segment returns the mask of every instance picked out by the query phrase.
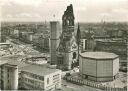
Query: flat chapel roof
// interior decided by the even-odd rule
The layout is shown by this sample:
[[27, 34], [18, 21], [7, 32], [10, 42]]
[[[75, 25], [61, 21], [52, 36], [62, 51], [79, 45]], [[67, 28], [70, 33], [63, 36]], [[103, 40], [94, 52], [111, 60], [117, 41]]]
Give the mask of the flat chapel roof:
[[105, 52], [83, 52], [85, 53], [81, 53], [80, 56], [84, 58], [97, 59], [114, 59], [118, 57], [119, 56], [113, 53]]

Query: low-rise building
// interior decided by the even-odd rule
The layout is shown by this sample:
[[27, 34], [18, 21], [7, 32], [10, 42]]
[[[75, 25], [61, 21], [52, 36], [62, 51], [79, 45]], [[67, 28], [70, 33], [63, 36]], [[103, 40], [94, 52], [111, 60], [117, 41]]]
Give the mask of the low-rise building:
[[21, 72], [19, 78], [19, 87], [20, 89], [35, 90], [54, 90], [58, 88], [61, 88], [61, 70], [55, 69], [53, 69], [49, 68], [36, 65], [31, 65], [27, 66], [21, 69]]
[[8, 61], [4, 62], [2, 60], [2, 62], [0, 61], [1, 62], [0, 65], [0, 88], [3, 90], [27, 90], [25, 89], [30, 90], [46, 90], [44, 91], [49, 90], [47, 91], [52, 90], [54, 90], [60, 88], [61, 88], [61, 70], [57, 69], [54, 68], [56, 67], [49, 67], [51, 66], [47, 64], [43, 65], [26, 64], [25, 62], [19, 61], [10, 61], [12, 62]]

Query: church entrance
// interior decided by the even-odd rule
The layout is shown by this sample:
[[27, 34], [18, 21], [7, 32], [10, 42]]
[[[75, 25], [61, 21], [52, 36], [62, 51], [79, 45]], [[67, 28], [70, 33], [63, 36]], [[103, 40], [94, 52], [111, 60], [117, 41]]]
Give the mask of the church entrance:
[[73, 52], [73, 59], [76, 59], [76, 54], [77, 56], [76, 52]]
[[77, 58], [77, 54], [78, 53], [74, 52], [71, 54], [73, 55], [72, 60], [71, 68], [73, 69], [74, 67], [78, 66]]

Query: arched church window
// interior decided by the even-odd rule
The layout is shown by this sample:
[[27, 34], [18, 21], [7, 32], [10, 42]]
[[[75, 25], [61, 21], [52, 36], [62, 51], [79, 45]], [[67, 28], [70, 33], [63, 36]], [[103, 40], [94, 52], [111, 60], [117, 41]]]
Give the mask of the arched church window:
[[73, 59], [76, 59], [76, 52], [73, 52]]
[[69, 25], [69, 20], [65, 21], [67, 22], [67, 25]]
[[49, 78], [47, 78], [47, 84], [49, 84]]

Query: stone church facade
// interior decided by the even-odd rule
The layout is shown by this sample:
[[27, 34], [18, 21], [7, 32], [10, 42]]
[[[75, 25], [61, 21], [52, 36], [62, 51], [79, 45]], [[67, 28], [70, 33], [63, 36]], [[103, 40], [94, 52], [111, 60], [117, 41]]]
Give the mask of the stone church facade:
[[78, 45], [77, 47], [76, 39], [74, 31], [74, 24], [75, 26], [74, 22], [75, 18], [74, 16], [72, 3], [70, 6], [68, 6], [62, 17], [62, 33], [60, 37], [60, 41], [59, 45], [57, 49], [57, 67], [63, 70], [63, 69], [65, 70], [69, 70], [73, 68], [73, 64], [77, 62], [78, 54]]

